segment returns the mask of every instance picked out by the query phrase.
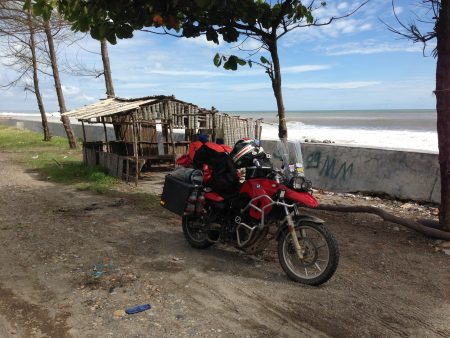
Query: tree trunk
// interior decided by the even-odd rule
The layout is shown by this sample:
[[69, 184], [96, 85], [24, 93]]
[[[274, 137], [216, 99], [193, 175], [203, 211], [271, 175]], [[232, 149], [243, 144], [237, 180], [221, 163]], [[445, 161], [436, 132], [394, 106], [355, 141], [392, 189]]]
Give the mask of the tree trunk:
[[44, 136], [44, 141], [51, 141], [51, 135], [49, 130], [48, 123], [43, 102], [42, 97], [40, 91], [38, 75], [37, 62], [36, 52], [35, 33], [35, 29], [34, 25], [32, 21], [30, 10], [28, 10], [27, 15], [27, 20], [28, 26], [30, 33], [30, 46], [32, 61], [33, 74], [33, 78], [34, 92], [37, 100], [38, 106], [40, 112]]
[[[61, 84], [57, 62], [53, 38], [49, 22], [45, 20], [44, 25], [44, 29], [47, 37], [47, 41], [50, 55], [51, 64], [57, 97], [61, 115], [67, 111], [63, 94]], [[60, 116], [68, 139], [70, 149], [75, 149], [77, 146], [76, 140], [71, 126], [69, 118], [65, 116]]]
[[271, 42], [266, 42], [269, 48], [273, 64], [273, 71], [271, 75], [271, 79], [273, 91], [276, 99], [278, 112], [279, 124], [279, 133], [278, 135], [281, 140], [286, 140], [288, 136], [285, 113], [285, 109], [282, 94], [282, 85], [280, 64], [277, 47], [277, 42], [276, 38]]
[[440, 222], [444, 230], [450, 231], [450, 181], [449, 177], [450, 171], [450, 8], [448, 0], [442, 0], [439, 16], [436, 27], [437, 39], [437, 55], [436, 78], [436, 92], [437, 127], [438, 137], [439, 159], [441, 178], [441, 193]]
[[104, 74], [105, 83], [106, 89], [106, 93], [108, 98], [113, 97], [115, 97], [115, 95], [112, 78], [110, 64], [108, 52], [107, 41], [106, 39], [102, 39], [101, 42], [101, 52], [103, 64]]

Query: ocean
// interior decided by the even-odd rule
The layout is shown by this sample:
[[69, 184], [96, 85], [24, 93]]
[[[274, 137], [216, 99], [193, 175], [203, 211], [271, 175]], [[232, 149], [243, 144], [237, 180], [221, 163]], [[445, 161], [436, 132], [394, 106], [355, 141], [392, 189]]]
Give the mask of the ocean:
[[[340, 110], [318, 111], [287, 111], [286, 114], [289, 139], [305, 140], [332, 141], [338, 144], [344, 144], [370, 146], [397, 149], [406, 149], [426, 151], [438, 151], [436, 125], [436, 111], [432, 109], [423, 109], [419, 110], [409, 109], [401, 110]], [[262, 139], [276, 139], [278, 134], [277, 116], [275, 111], [255, 111], [253, 112], [226, 112], [232, 115], [239, 115], [243, 117], [262, 118], [268, 123], [263, 125]]]
[[[438, 151], [436, 125], [436, 111], [432, 109], [404, 109], [402, 110], [339, 110], [317, 111], [287, 111], [288, 138], [305, 141], [316, 140], [321, 141], [328, 140], [340, 144], [344, 144], [380, 147], [398, 149], [406, 149], [424, 151]], [[278, 131], [276, 111], [223, 111], [226, 113], [243, 117], [262, 118], [264, 122], [262, 134], [262, 139], [277, 139]], [[39, 117], [38, 113], [29, 111], [20, 113], [10, 112], [0, 112], [0, 116], [29, 117]], [[59, 113], [52, 113], [47, 115], [57, 117]]]

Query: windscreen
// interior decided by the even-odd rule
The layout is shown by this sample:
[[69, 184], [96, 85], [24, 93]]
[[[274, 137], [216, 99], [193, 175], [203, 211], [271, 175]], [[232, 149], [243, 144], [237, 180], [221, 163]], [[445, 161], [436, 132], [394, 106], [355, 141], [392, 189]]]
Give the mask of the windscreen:
[[291, 142], [284, 140], [277, 140], [277, 156], [281, 161], [281, 168], [284, 172], [287, 178], [289, 179], [295, 176], [304, 176], [302, 153], [300, 143], [297, 141]]

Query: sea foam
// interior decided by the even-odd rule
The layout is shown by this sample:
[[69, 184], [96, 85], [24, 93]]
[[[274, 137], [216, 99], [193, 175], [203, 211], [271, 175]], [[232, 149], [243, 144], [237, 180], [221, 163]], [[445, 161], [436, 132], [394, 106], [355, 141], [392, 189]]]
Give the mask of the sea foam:
[[[370, 147], [376, 147], [425, 151], [438, 151], [437, 140], [437, 133], [430, 131], [397, 130], [387, 129], [351, 128], [340, 128], [324, 126], [309, 125], [298, 122], [288, 122], [288, 138], [292, 140], [310, 141], [315, 140], [321, 141], [328, 140], [332, 141], [338, 144], [358, 145]], [[262, 131], [262, 139], [278, 139], [278, 126], [274, 124], [264, 124]]]

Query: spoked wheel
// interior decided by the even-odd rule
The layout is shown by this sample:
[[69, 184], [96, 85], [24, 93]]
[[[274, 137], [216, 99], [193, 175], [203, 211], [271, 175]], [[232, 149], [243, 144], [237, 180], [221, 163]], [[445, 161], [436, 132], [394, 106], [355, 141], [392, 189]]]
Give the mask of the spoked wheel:
[[322, 284], [329, 280], [337, 269], [339, 258], [339, 251], [337, 242], [333, 236], [324, 225], [305, 221], [296, 225], [295, 230], [299, 243], [303, 251], [303, 259], [299, 257], [296, 251], [291, 234], [285, 229], [278, 241], [278, 255], [281, 266], [288, 276], [294, 281], [314, 286]]
[[199, 249], [205, 249], [209, 247], [214, 244], [208, 240], [207, 234], [205, 230], [204, 222], [202, 217], [195, 217], [183, 216], [182, 221], [182, 227], [184, 235], [189, 244], [193, 247]]

